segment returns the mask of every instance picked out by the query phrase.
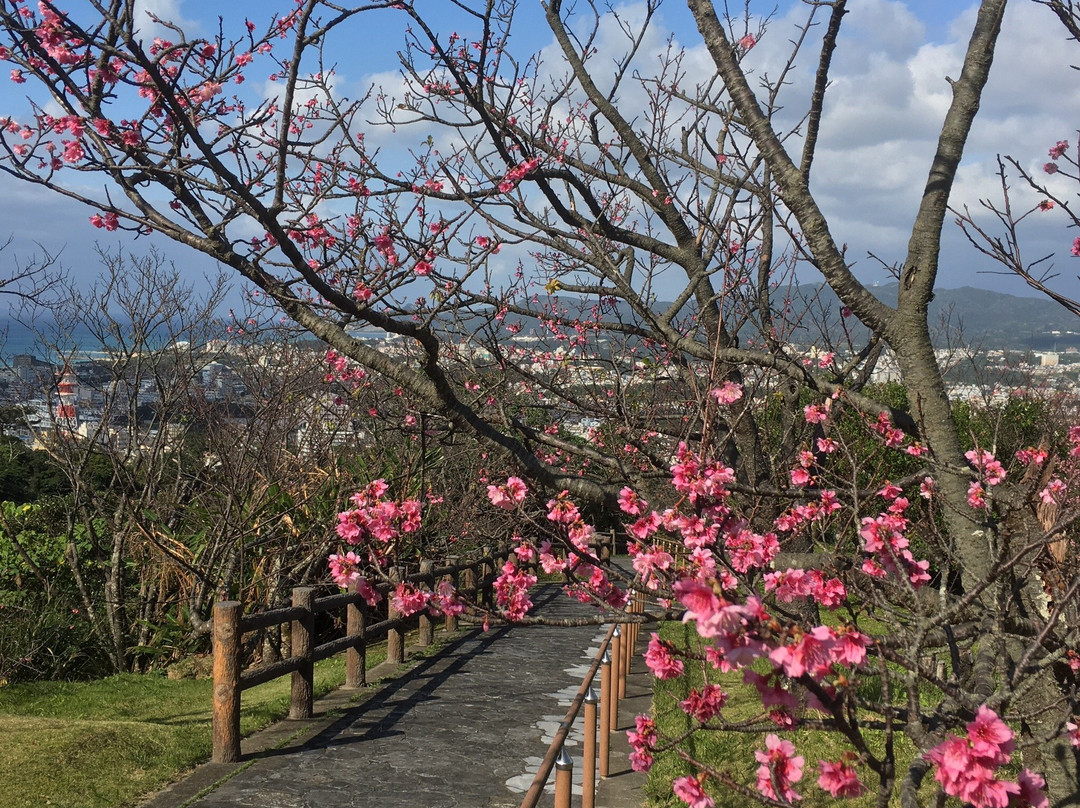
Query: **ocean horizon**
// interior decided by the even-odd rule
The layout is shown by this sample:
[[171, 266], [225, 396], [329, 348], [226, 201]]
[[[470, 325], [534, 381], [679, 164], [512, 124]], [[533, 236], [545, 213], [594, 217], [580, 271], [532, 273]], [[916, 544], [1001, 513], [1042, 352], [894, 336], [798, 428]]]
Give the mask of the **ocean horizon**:
[[[62, 333], [53, 325], [46, 325], [39, 329], [30, 327], [16, 320], [0, 317], [0, 364], [9, 365], [16, 356], [29, 355], [40, 361], [56, 364], [71, 360], [83, 361], [108, 357], [107, 343], [103, 342], [95, 333], [81, 324], [72, 331]], [[163, 346], [168, 340], [160, 340]]]

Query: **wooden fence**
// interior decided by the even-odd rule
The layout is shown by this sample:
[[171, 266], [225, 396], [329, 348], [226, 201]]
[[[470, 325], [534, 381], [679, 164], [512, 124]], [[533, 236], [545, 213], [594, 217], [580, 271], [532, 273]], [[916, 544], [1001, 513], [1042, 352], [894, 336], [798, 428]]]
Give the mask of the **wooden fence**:
[[[242, 691], [285, 675], [292, 675], [290, 718], [311, 718], [313, 710], [313, 663], [345, 651], [347, 655], [345, 687], [359, 687], [366, 683], [366, 644], [385, 637], [388, 662], [404, 662], [406, 631], [416, 624], [419, 646], [433, 642], [434, 620], [425, 612], [402, 618], [389, 605], [387, 618], [370, 624], [367, 605], [355, 590], [316, 598], [314, 587], [299, 587], [292, 591], [292, 605], [245, 616], [240, 601], [222, 601], [215, 604], [213, 620], [213, 763], [232, 763], [240, 759], [240, 713]], [[451, 557], [443, 567], [436, 567], [434, 561], [422, 561], [418, 573], [404, 577], [405, 581], [435, 587], [441, 580], [448, 580], [464, 594], [484, 606], [493, 606], [493, 585], [499, 570], [512, 551], [508, 545], [496, 550], [484, 547], [480, 555], [459, 563]], [[286, 659], [242, 670], [243, 634], [290, 623], [291, 650]], [[315, 646], [315, 617], [320, 613], [346, 609], [346, 634]], [[445, 619], [447, 632], [457, 630], [457, 618], [448, 615]], [[384, 584], [377, 588], [385, 597], [394, 584]], [[400, 570], [393, 569], [391, 581], [403, 580]]]

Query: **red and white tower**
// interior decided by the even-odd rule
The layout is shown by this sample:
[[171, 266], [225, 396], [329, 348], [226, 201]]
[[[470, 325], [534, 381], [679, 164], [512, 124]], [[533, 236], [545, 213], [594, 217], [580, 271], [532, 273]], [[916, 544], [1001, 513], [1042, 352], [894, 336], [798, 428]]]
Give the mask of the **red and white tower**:
[[57, 384], [58, 403], [56, 409], [56, 419], [57, 423], [70, 429], [74, 429], [78, 422], [76, 403], [78, 395], [78, 379], [70, 366], [66, 363]]

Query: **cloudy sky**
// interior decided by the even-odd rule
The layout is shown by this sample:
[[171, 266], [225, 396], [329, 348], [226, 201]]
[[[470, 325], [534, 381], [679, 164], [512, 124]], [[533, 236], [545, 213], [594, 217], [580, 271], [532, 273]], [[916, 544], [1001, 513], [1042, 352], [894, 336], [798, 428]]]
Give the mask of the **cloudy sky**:
[[[866, 256], [869, 250], [887, 261], [901, 261], [911, 222], [950, 93], [946, 77], [957, 75], [975, 14], [975, 5], [957, 0], [851, 0], [832, 70], [813, 188], [830, 219], [836, 241], [849, 245], [848, 254], [863, 280], [888, 282], [888, 274]], [[1064, 30], [1046, 9], [1029, 0], [1012, 0], [993, 71], [953, 197], [953, 206], [978, 208], [980, 198], [1001, 199], [996, 172], [997, 154], [1010, 154], [1039, 175], [1051, 144], [1068, 139], [1074, 155], [1080, 118], [1080, 70], [1080, 44], [1067, 41]], [[0, 175], [0, 239], [10, 232], [14, 242], [0, 260], [25, 259], [43, 249], [57, 255], [76, 273], [93, 273], [93, 244], [115, 245], [87, 223], [91, 212]], [[404, 15], [387, 10], [364, 18], [363, 42], [335, 52], [342, 81], [356, 87], [398, 84], [395, 53], [401, 46]], [[178, 20], [190, 34], [213, 35], [223, 5], [227, 7], [224, 24], [227, 35], [248, 17], [259, 22], [268, 19], [270, 4], [259, 0], [225, 4], [204, 0], [143, 0], [143, 6], [164, 18]], [[1030, 217], [1023, 233], [1028, 256], [1053, 254], [1059, 289], [1080, 296], [1080, 261], [1068, 251], [1076, 234], [1057, 210]], [[979, 286], [1026, 295], [1026, 287], [1017, 279], [989, 273], [995, 266], [972, 252], [956, 228], [948, 228], [940, 287]], [[794, 0], [780, 4], [765, 36], [745, 62], [758, 74], [774, 72], [784, 57], [796, 23], [805, 18], [805, 5]], [[687, 64], [707, 72], [709, 63], [679, 0], [666, 0], [649, 40], [659, 50], [671, 34], [688, 51]], [[0, 86], [0, 112], [23, 117], [27, 106], [18, 85]], [[524, 49], [552, 47], [540, 23], [521, 29], [514, 46]], [[180, 247], [157, 242], [175, 262], [196, 272], [209, 268], [203, 260]], [[801, 62], [788, 91], [794, 105], [812, 79], [812, 57]], [[1026, 210], [1040, 199], [1017, 182], [1015, 205]], [[1060, 192], [1069, 195], [1080, 185], [1058, 176]], [[776, 3], [751, 1], [752, 10], [771, 13]], [[449, 8], [445, 0], [417, 0], [432, 9]], [[640, 9], [631, 4], [620, 6], [622, 14], [631, 19]]]

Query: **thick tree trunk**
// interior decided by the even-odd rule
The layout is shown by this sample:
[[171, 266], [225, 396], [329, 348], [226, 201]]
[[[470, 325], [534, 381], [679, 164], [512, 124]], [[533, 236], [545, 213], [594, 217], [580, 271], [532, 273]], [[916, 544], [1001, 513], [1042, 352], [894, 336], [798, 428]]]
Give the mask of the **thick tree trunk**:
[[1024, 741], [1035, 741], [1035, 745], [1025, 750], [1023, 760], [1025, 766], [1042, 774], [1046, 781], [1046, 789], [1051, 805], [1055, 808], [1080, 805], [1080, 768], [1077, 749], [1073, 747], [1067, 738], [1057, 737], [1049, 741], [1044, 739], [1058, 734], [1061, 722], [1062, 685], [1050, 670], [1040, 674], [1025, 697], [1025, 709], [1034, 714], [1034, 719], [1024, 727]]
[[128, 659], [125, 627], [124, 588], [124, 560], [123, 556], [124, 544], [121, 531], [117, 531], [113, 538], [113, 543], [109, 566], [106, 572], [105, 587], [105, 609], [111, 641], [110, 656], [114, 669], [119, 673], [127, 670]]
[[942, 511], [953, 550], [961, 566], [960, 572], [964, 586], [968, 591], [985, 578], [991, 568], [994, 554], [988, 527], [978, 513], [967, 504], [967, 492], [973, 476], [964, 457], [951, 407], [929, 337], [924, 326], [917, 324], [894, 345], [912, 412], [916, 417], [921, 435], [938, 463], [936, 477], [939, 494], [945, 504]]

